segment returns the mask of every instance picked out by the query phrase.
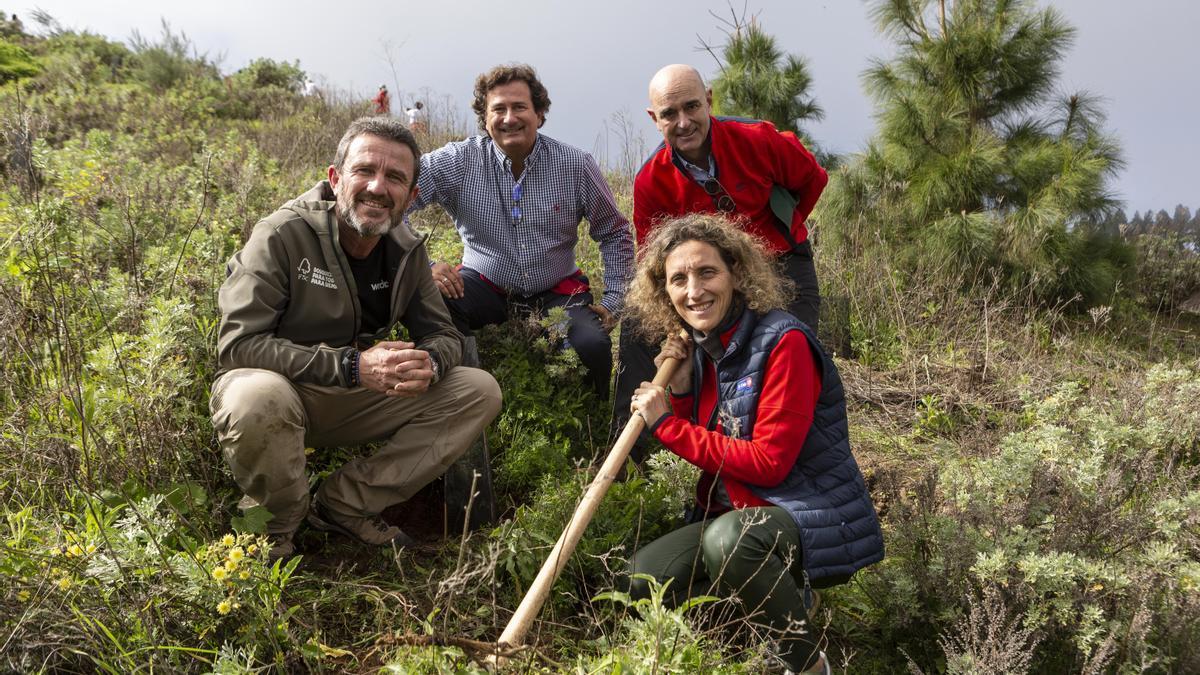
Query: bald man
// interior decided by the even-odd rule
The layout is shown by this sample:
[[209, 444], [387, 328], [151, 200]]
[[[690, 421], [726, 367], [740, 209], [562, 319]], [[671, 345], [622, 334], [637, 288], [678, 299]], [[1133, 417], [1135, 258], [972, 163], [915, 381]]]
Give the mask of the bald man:
[[[797, 293], [788, 311], [817, 331], [820, 300], [812, 250], [805, 222], [829, 179], [825, 171], [792, 132], [780, 132], [769, 122], [742, 118], [712, 117], [712, 93], [694, 67], [675, 63], [660, 69], [650, 81], [648, 114], [664, 138], [636, 176], [634, 187], [634, 222], [639, 249], [647, 245], [659, 221], [691, 213], [721, 213], [762, 240], [779, 258], [786, 276], [795, 283]], [[629, 398], [638, 384], [653, 377], [653, 348], [633, 340], [629, 330], [622, 330], [620, 359], [614, 403], [614, 432], [620, 432], [628, 415]]]

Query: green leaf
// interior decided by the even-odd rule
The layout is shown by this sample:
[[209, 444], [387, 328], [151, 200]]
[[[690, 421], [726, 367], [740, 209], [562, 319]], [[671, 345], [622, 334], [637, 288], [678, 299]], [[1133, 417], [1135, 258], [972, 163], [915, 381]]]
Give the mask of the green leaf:
[[234, 530], [240, 533], [266, 534], [266, 526], [273, 516], [273, 514], [263, 506], [255, 506], [244, 511], [242, 516], [236, 516], [231, 519], [231, 525]]

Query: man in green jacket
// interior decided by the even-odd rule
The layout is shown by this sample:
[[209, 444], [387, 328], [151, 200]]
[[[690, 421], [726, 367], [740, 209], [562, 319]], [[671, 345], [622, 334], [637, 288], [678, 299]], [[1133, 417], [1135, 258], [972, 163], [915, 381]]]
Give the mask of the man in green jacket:
[[[420, 151], [409, 129], [390, 117], [369, 117], [354, 121], [341, 139], [327, 179], [256, 224], [244, 248], [232, 258], [218, 299], [222, 317], [218, 346], [219, 369], [209, 405], [220, 446], [245, 497], [242, 506], [261, 505], [273, 515], [266, 529], [273, 539], [273, 557], [293, 554], [292, 536], [307, 513], [311, 525], [377, 545], [409, 543], [405, 533], [378, 517], [385, 507], [406, 500], [446, 470], [499, 412], [501, 397], [495, 378], [483, 371], [459, 366], [463, 342], [429, 273], [429, 258], [423, 240], [402, 219], [416, 193]], [[387, 439], [375, 454], [348, 462], [323, 481], [310, 503], [304, 448], [353, 445]], [[389, 339], [398, 322], [408, 330], [406, 341]]]

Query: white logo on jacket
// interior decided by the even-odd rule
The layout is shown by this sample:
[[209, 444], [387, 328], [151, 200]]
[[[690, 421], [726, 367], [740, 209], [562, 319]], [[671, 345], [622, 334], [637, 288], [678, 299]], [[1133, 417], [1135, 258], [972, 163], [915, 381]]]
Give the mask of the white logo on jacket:
[[333, 289], [338, 289], [335, 278], [328, 270], [313, 266], [307, 258], [303, 258], [298, 266], [298, 273], [297, 278], [315, 285]]

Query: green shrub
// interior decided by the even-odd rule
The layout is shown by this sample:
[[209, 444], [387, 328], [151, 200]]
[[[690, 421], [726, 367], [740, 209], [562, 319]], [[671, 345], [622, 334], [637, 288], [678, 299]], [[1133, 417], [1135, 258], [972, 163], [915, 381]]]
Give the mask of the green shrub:
[[174, 88], [190, 80], [215, 79], [218, 74], [216, 69], [205, 56], [197, 53], [194, 43], [182, 32], [175, 33], [164, 18], [161, 28], [161, 35], [157, 41], [147, 39], [135, 31], [131, 40], [134, 53], [132, 69], [132, 77], [159, 92]]
[[1200, 471], [1200, 363], [1185, 367], [1155, 366], [1121, 398], [1074, 383], [1062, 385], [1051, 395], [1026, 403], [1027, 428], [1006, 435], [994, 453], [979, 457], [943, 455], [923, 501], [890, 516], [888, 560], [864, 580], [880, 610], [875, 619], [889, 632], [912, 631], [898, 642], [919, 664], [942, 658], [961, 665], [966, 643], [959, 639], [942, 640], [943, 655], [927, 652], [932, 635], [952, 633], [954, 623], [967, 614], [979, 590], [1018, 621], [1025, 641], [1038, 644], [1035, 661], [1041, 671], [1074, 672], [1151, 664], [1169, 671], [1190, 672], [1200, 664], [1200, 654], [1190, 637], [1200, 625], [1200, 529], [1200, 491], [1193, 486]]
[[234, 73], [230, 78], [234, 86], [249, 89], [266, 89], [273, 88], [293, 93], [299, 93], [305, 79], [305, 72], [300, 69], [298, 61], [290, 63], [285, 61], [278, 62], [268, 58], [253, 59], [250, 64]]
[[625, 672], [693, 673], [702, 672], [729, 673], [751, 672], [743, 666], [724, 664], [719, 650], [702, 637], [685, 615], [690, 609], [717, 601], [718, 597], [705, 595], [692, 597], [675, 609], [664, 608], [663, 600], [671, 582], [662, 585], [648, 575], [637, 575], [649, 583], [651, 592], [650, 597], [633, 600], [627, 593], [616, 591], [599, 594], [594, 600], [607, 601], [619, 606], [627, 613], [615, 635], [610, 639], [601, 639], [601, 656], [580, 660], [579, 669], [584, 672]]
[[282, 595], [299, 560], [285, 565], [267, 563], [268, 541], [248, 535], [226, 535], [215, 541], [204, 541], [185, 525], [186, 516], [199, 514], [205, 500], [202, 490], [184, 486], [168, 495], [154, 494], [138, 497], [79, 498], [72, 512], [44, 513], [33, 507], [8, 511], [7, 546], [0, 550], [0, 572], [9, 584], [0, 602], [15, 610], [0, 614], [5, 631], [22, 645], [22, 650], [10, 651], [3, 662], [7, 667], [25, 671], [53, 656], [59, 666], [125, 673], [155, 666], [171, 670], [194, 669], [198, 663], [211, 662], [216, 650], [191, 646], [197, 638], [219, 645], [225, 642], [260, 648], [270, 660], [281, 662], [290, 642], [288, 623], [293, 610], [282, 605]]
[[567, 319], [565, 311], [556, 307], [545, 317], [532, 316], [525, 320], [518, 318], [480, 332], [479, 351], [484, 367], [494, 374], [504, 393], [503, 406], [489, 436], [497, 485], [509, 495], [527, 495], [536, 487], [544, 475], [562, 478], [570, 474], [578, 461], [590, 461], [605, 449], [608, 431], [609, 410], [584, 381], [583, 368], [574, 350], [563, 348]]
[[21, 47], [0, 39], [0, 83], [31, 77], [37, 74], [41, 70], [30, 54]]
[[1134, 240], [1137, 259], [1137, 273], [1132, 289], [1137, 299], [1144, 305], [1153, 310], [1174, 311], [1200, 290], [1200, 253], [1187, 247], [1184, 238], [1179, 235], [1142, 234]]

